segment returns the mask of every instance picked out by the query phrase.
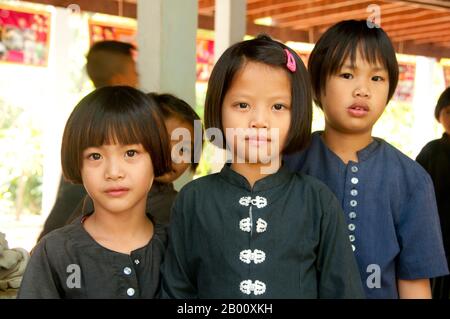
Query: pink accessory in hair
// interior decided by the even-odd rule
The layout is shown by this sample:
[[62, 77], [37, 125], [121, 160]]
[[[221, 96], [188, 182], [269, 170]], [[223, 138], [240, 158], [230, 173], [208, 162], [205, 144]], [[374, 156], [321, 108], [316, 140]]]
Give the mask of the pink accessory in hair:
[[286, 65], [288, 69], [292, 72], [295, 72], [296, 70], [296, 63], [294, 57], [291, 52], [287, 49], [284, 49], [285, 52], [287, 57], [287, 61]]

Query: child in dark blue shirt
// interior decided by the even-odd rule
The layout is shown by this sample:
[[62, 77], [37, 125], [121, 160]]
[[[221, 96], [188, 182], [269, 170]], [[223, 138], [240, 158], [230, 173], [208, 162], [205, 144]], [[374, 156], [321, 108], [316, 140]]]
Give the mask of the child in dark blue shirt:
[[314, 101], [325, 113], [325, 131], [314, 133], [309, 147], [300, 153], [285, 157], [285, 163], [291, 170], [300, 171], [318, 178], [332, 190], [342, 205], [348, 228], [349, 238], [358, 263], [367, 298], [431, 298], [429, 278], [448, 274], [431, 178], [421, 166], [381, 139], [372, 137], [372, 128], [383, 112], [396, 87], [398, 79], [398, 66], [394, 50], [388, 37], [380, 27], [369, 26], [365, 20], [359, 21], [351, 20], [338, 23], [325, 32], [315, 46], [310, 56], [308, 68], [311, 76]]

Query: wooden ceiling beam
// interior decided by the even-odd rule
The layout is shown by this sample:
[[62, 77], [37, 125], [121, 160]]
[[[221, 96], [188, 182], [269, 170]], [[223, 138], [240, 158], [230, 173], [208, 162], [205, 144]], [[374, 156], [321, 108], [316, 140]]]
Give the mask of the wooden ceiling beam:
[[419, 55], [423, 56], [434, 57], [438, 59], [443, 58], [450, 58], [450, 48], [434, 45], [436, 44], [418, 44], [411, 41], [406, 41], [404, 42], [394, 42], [393, 44], [396, 51], [398, 53], [413, 55]]
[[298, 16], [300, 15], [303, 16], [310, 13], [321, 13], [329, 10], [330, 12], [338, 8], [342, 9], [343, 8], [357, 5], [362, 6], [366, 3], [374, 0], [367, 0], [363, 1], [359, 0], [348, 0], [339, 2], [333, 1], [327, 1], [323, 4], [319, 5], [313, 5], [309, 4], [302, 6], [297, 6], [295, 10], [287, 10], [267, 11], [261, 14], [255, 15], [248, 15], [249, 19], [253, 20], [260, 17], [268, 16], [272, 17], [275, 21]]
[[438, 17], [431, 18], [420, 20], [411, 21], [402, 23], [394, 23], [390, 25], [385, 28], [383, 25], [383, 29], [390, 31], [415, 28], [422, 26], [431, 25], [439, 23], [443, 23], [448, 22], [450, 21], [450, 14], [443, 15], [441, 13]]
[[413, 40], [415, 44], [432, 43], [436, 44], [437, 45], [436, 43], [443, 42], [445, 45], [449, 43], [447, 42], [450, 42], [450, 35], [442, 35], [442, 33], [441, 32], [441, 36], [436, 36], [438, 35], [427, 37], [423, 37], [419, 39], [415, 40]]
[[410, 6], [423, 9], [428, 9], [436, 11], [448, 12], [450, 8], [450, 2], [447, 0], [425, 0], [421, 1], [419, 0], [415, 1], [401, 0], [384, 0], [382, 1], [394, 3], [392, 2], [401, 3]]
[[440, 30], [442, 35], [442, 30], [450, 30], [450, 22], [448, 22], [443, 24], [441, 23], [420, 27], [412, 31], [411, 29], [404, 29], [396, 31], [388, 31], [383, 25], [383, 29], [387, 32], [390, 37], [399, 37], [409, 35], [415, 33], [420, 34], [426, 32], [430, 32]]
[[318, 2], [322, 2], [325, 0], [312, 0], [308, 1], [304, 0], [273, 0], [269, 3], [261, 4], [260, 3], [254, 4], [247, 4], [247, 15], [255, 15], [266, 16], [271, 11], [288, 8], [291, 7], [295, 7], [299, 6], [303, 4], [313, 4]]
[[[368, 18], [370, 14], [366, 10], [366, 6], [351, 10], [346, 10], [334, 13], [328, 14], [324, 13], [316, 15], [305, 17], [299, 16], [294, 20], [289, 21], [291, 22], [280, 22], [278, 25], [281, 27], [290, 27], [295, 30], [298, 29], [303, 29], [307, 27], [325, 25], [335, 23], [342, 20], [349, 19], [363, 19]], [[392, 4], [385, 8], [383, 12], [395, 12], [404, 11], [404, 8], [397, 6], [399, 5]]]

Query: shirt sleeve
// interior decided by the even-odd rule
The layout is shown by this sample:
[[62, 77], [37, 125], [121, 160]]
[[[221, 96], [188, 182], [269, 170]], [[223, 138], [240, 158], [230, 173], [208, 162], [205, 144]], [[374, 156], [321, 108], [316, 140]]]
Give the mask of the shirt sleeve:
[[48, 233], [54, 230], [62, 227], [66, 225], [69, 218], [78, 204], [83, 198], [87, 194], [83, 186], [76, 184], [72, 184], [68, 182], [61, 178], [61, 179], [58, 191], [58, 195], [54, 205], [44, 225], [43, 230], [39, 236], [38, 241]]
[[35, 248], [32, 253], [30, 260], [25, 271], [17, 297], [19, 299], [58, 299], [62, 297], [60, 291], [57, 287], [58, 286], [55, 279], [58, 277], [54, 274], [54, 270], [50, 264], [46, 248], [46, 241], [44, 238]]
[[401, 213], [396, 223], [397, 233], [397, 237], [400, 247], [400, 253], [397, 261], [398, 277], [406, 280], [432, 278], [449, 274], [443, 245], [439, 219], [433, 185], [431, 179], [427, 173], [423, 170], [423, 174], [419, 174], [415, 182], [415, 186], [412, 190], [402, 209]]
[[[170, 226], [168, 250], [162, 268], [162, 277], [161, 298], [165, 299], [169, 298], [180, 299], [193, 299], [198, 298], [198, 295], [193, 273], [186, 254], [189, 252], [185, 244], [189, 242], [188, 233], [190, 228], [186, 220], [186, 213], [183, 208], [181, 196], [179, 196], [176, 201], [172, 210], [172, 218]], [[194, 213], [190, 211], [189, 213]]]
[[365, 298], [360, 275], [356, 261], [349, 240], [343, 215], [342, 210], [337, 200], [331, 192], [326, 192], [322, 198], [324, 210], [321, 225], [321, 233], [320, 242], [318, 250], [318, 257], [317, 266], [319, 274], [318, 288], [319, 292], [319, 298], [331, 299], [346, 298], [352, 299], [361, 298]]

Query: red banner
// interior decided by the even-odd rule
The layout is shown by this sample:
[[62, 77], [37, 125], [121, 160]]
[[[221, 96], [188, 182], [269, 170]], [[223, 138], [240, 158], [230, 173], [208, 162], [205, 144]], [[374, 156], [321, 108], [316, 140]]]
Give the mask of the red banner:
[[49, 47], [50, 19], [50, 13], [46, 12], [28, 11], [22, 11], [22, 9], [12, 9], [6, 6], [0, 5], [0, 61], [38, 66], [46, 66], [47, 62]]

